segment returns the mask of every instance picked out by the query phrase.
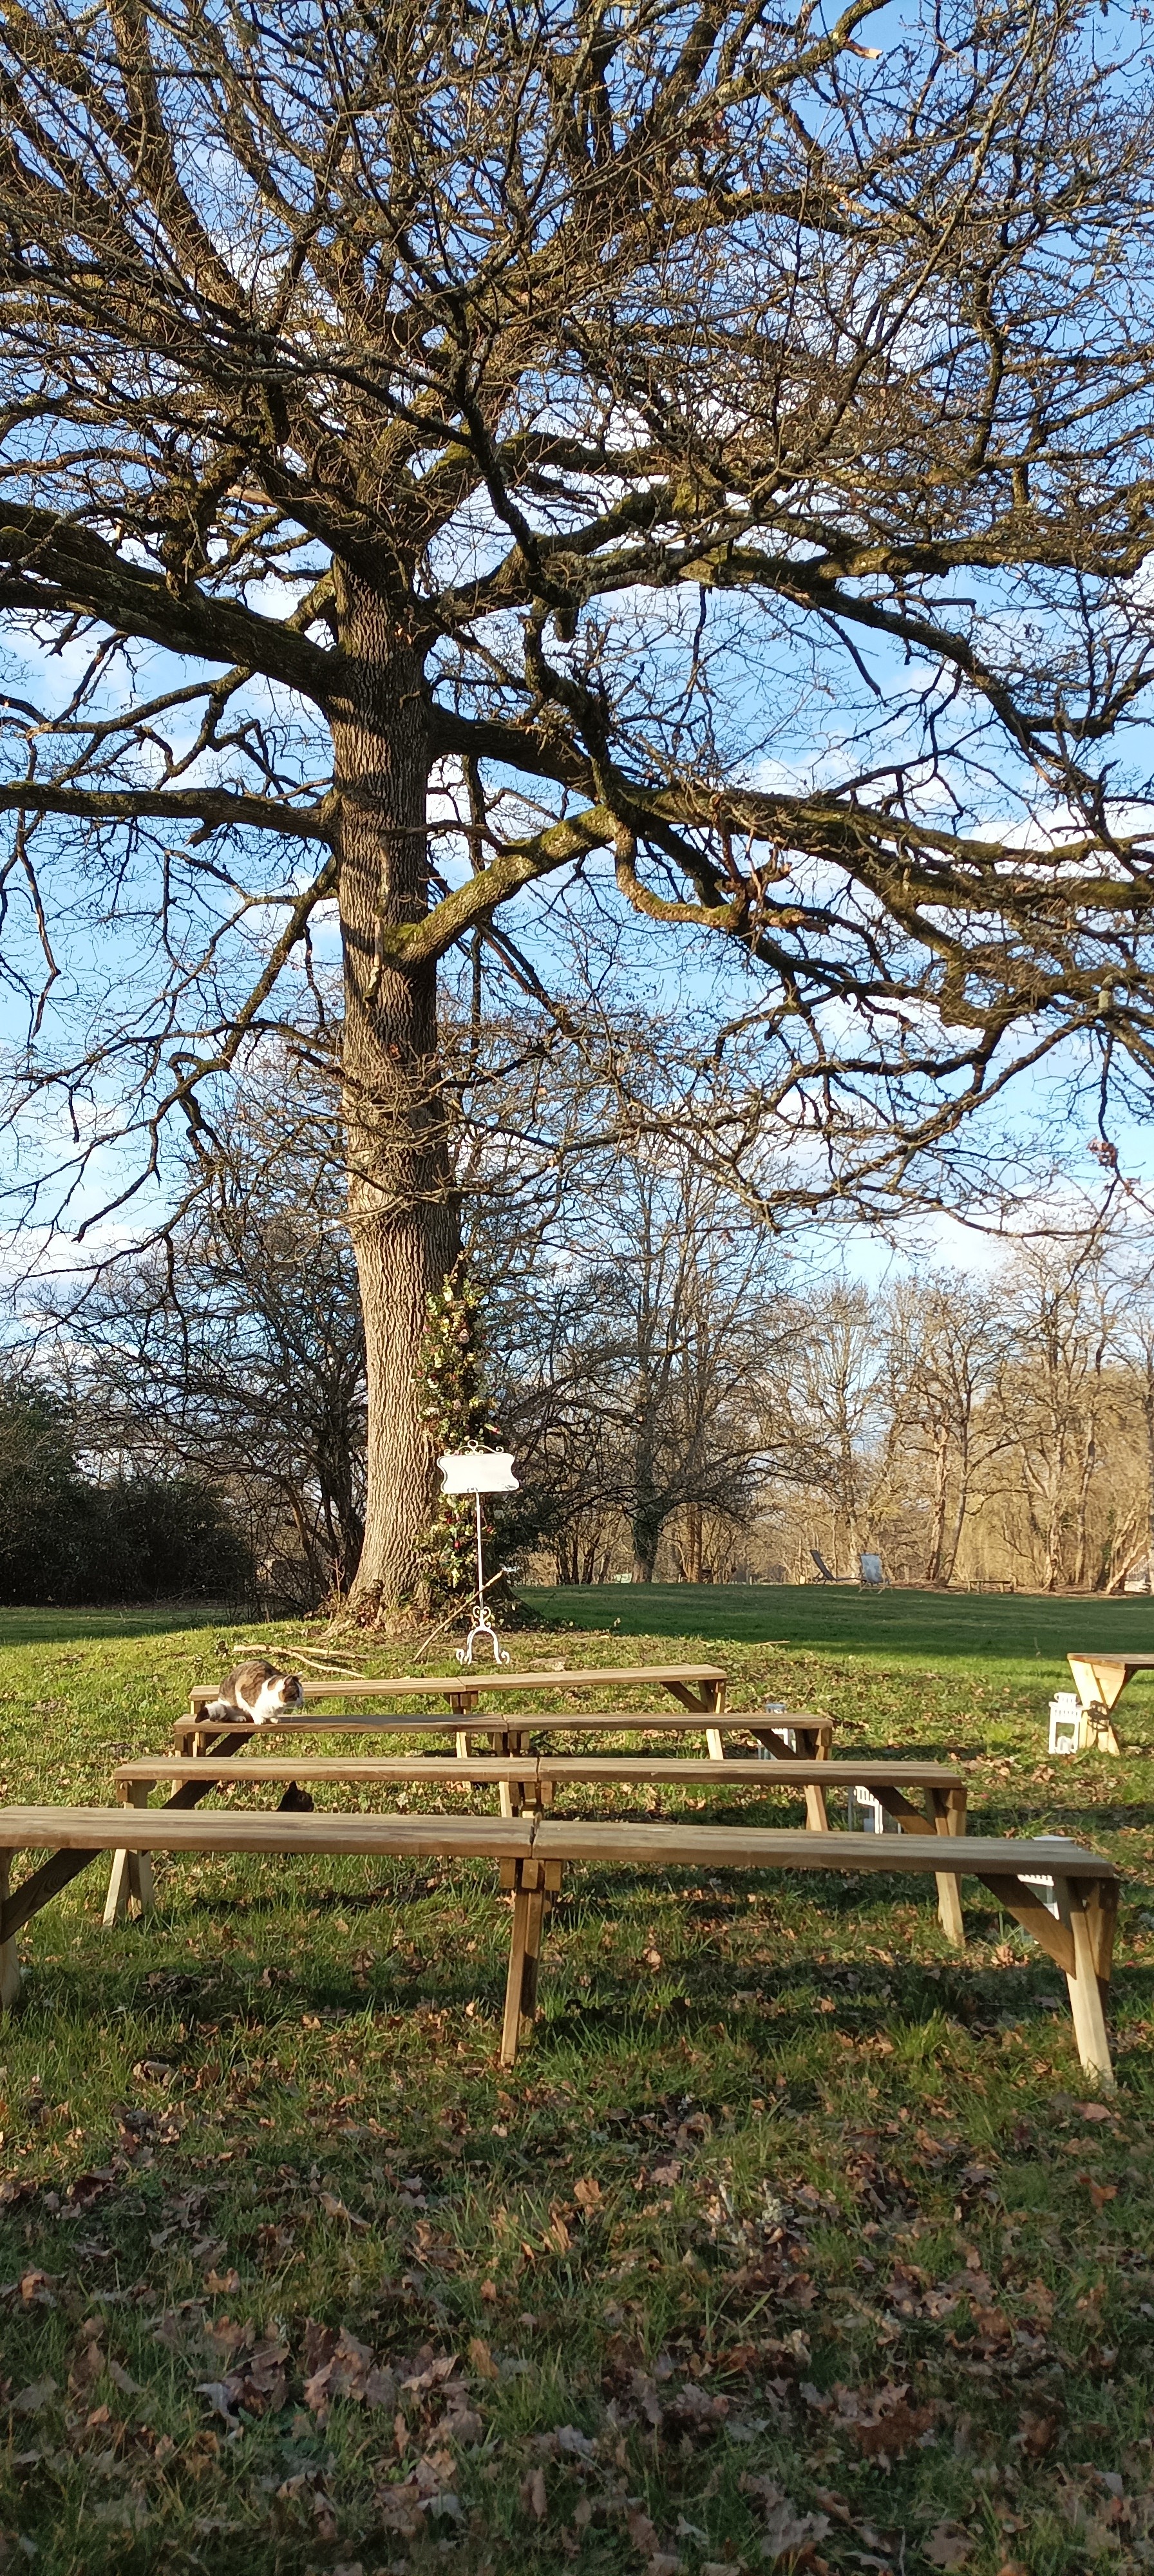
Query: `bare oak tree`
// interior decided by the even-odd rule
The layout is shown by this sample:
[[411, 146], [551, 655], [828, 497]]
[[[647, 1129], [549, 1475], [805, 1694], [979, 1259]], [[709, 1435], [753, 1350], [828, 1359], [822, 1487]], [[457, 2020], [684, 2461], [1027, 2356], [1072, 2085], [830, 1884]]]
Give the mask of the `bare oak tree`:
[[1067, 0], [950, 0], [863, 44], [870, 0], [828, 22], [815, 2], [584, 0], [382, 0], [9, 0], [0, 32], [5, 125], [0, 160], [0, 608], [12, 647], [6, 708], [8, 974], [30, 1015], [12, 1066], [14, 1104], [63, 1088], [80, 1152], [159, 1155], [168, 1119], [221, 1120], [233, 1064], [266, 1029], [315, 1031], [326, 1010], [314, 947], [339, 908], [347, 1200], [366, 1320], [369, 1490], [358, 1590], [369, 1609], [409, 1585], [432, 1469], [413, 1376], [428, 1294], [457, 1254], [457, 1224], [436, 1043], [437, 967], [462, 940], [500, 941], [506, 909], [541, 882], [608, 894], [668, 938], [672, 959], [730, 942], [733, 1031], [756, 1036], [758, 1085], [730, 1158], [757, 1182], [756, 1134], [795, 1150], [795, 1197], [885, 1206], [973, 1109], [1066, 1041], [1069, 1065], [1151, 1064], [1146, 928], [1154, 880], [1130, 744], [1152, 661], [1139, 574], [1150, 550], [1151, 136], [1140, 66], [1108, 61], [1097, 17]]

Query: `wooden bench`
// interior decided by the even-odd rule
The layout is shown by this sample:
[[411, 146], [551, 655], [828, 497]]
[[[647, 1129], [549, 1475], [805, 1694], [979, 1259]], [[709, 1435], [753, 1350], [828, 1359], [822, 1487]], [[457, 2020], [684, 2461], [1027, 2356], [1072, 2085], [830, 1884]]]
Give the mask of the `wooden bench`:
[[[502, 1864], [502, 1883], [514, 1892], [514, 1913], [501, 2052], [503, 2064], [515, 2059], [522, 2021], [535, 2019], [544, 1915], [549, 1900], [560, 1888], [565, 1867], [584, 1862], [616, 1872], [623, 1868], [707, 1870], [823, 1869], [839, 1873], [918, 1873], [940, 1877], [942, 1849], [940, 1838], [854, 1836], [728, 1826], [629, 1825], [548, 1819], [536, 1824], [531, 1855]], [[1058, 1837], [1017, 1842], [973, 1837], [957, 1843], [953, 1880], [975, 1875], [1065, 1973], [1080, 2061], [1084, 2071], [1114, 2090], [1105, 2015], [1112, 1965], [1119, 1874], [1112, 1863]], [[1028, 1877], [1051, 1878], [1058, 1910], [1056, 1917]]]
[[648, 1709], [589, 1713], [559, 1710], [485, 1715], [464, 1727], [460, 1712], [448, 1711], [419, 1717], [385, 1712], [371, 1717], [297, 1713], [261, 1727], [239, 1717], [233, 1725], [207, 1727], [200, 1717], [183, 1717], [174, 1723], [173, 1736], [179, 1753], [193, 1759], [224, 1757], [255, 1741], [266, 1743], [291, 1735], [356, 1737], [386, 1734], [404, 1740], [453, 1737], [461, 1760], [484, 1738], [490, 1750], [513, 1755], [529, 1751], [531, 1737], [544, 1733], [669, 1735], [680, 1738], [705, 1736], [712, 1759], [723, 1759], [726, 1738], [754, 1738], [770, 1755], [794, 1758], [784, 1729], [794, 1732], [800, 1756], [817, 1760], [828, 1754], [834, 1736], [834, 1721], [807, 1711], [775, 1716], [772, 1724], [758, 1711], [708, 1711], [688, 1715]]
[[1154, 1652], [1128, 1652], [1102, 1649], [1085, 1652], [1068, 1651], [1067, 1656], [1079, 1700], [1087, 1718], [1087, 1732], [1092, 1735], [1097, 1749], [1119, 1757], [1122, 1749], [1111, 1714], [1127, 1685], [1138, 1672], [1154, 1670]]
[[[248, 1852], [285, 1854], [474, 1857], [508, 1862], [531, 1853], [533, 1818], [316, 1812], [288, 1814], [255, 1810], [205, 1813], [169, 1806], [161, 1809], [20, 1807], [0, 1807], [0, 2005], [10, 2005], [18, 1991], [19, 1975], [14, 1934], [100, 1853], [125, 1848], [146, 1868], [151, 1851], [235, 1854]], [[13, 1891], [10, 1881], [12, 1853], [22, 1849], [47, 1849], [51, 1856]]]
[[[825, 1869], [840, 1874], [942, 1874], [941, 1836], [886, 1838], [727, 1826], [617, 1825], [561, 1819], [240, 1812], [225, 1814], [179, 1809], [6, 1807], [0, 1810], [0, 2005], [12, 2005], [20, 1985], [14, 1935], [88, 1861], [123, 1844], [143, 1857], [157, 1847], [179, 1852], [493, 1859], [514, 1899], [500, 2058], [510, 2064], [516, 2055], [522, 2020], [535, 2016], [544, 1910], [568, 1866], [591, 1863], [616, 1873], [623, 1868], [709, 1870]], [[1104, 2008], [1111, 1970], [1118, 1876], [1113, 1864], [1062, 1839], [1018, 1841], [955, 1838], [950, 1876], [974, 1875], [1028, 1929], [1066, 1974], [1080, 2061], [1086, 2072], [1113, 2086]], [[10, 1881], [12, 1854], [22, 1849], [46, 1850], [51, 1856], [13, 1890]], [[1051, 1915], [1030, 1875], [1052, 1878], [1058, 1913]]]
[[[209, 1756], [190, 1773], [188, 1761], [150, 1757], [120, 1762], [114, 1775], [118, 1796], [139, 1808], [146, 1808], [150, 1788], [172, 1787], [168, 1807], [191, 1808], [214, 1790], [249, 1785], [452, 1785], [463, 1790], [496, 1786], [503, 1815], [551, 1806], [557, 1787], [576, 1784], [727, 1788], [743, 1785], [804, 1791], [808, 1830], [829, 1832], [828, 1797], [867, 1787], [905, 1832], [965, 1833], [967, 1792], [964, 1776], [944, 1765], [859, 1756], [839, 1762], [730, 1757], [721, 1762], [658, 1757], [568, 1756], [528, 1751], [521, 1755], [473, 1755], [470, 1759], [383, 1757], [347, 1760], [312, 1757], [284, 1760], [251, 1754], [240, 1760]], [[105, 1913], [107, 1926], [123, 1918], [130, 1894], [146, 1909], [151, 1891], [141, 1876], [141, 1856], [125, 1850], [116, 1854]], [[961, 1948], [965, 1937], [955, 1876], [943, 1873], [938, 1882], [940, 1920], [949, 1938]], [[913, 1804], [909, 1792], [923, 1791], [924, 1805]]]

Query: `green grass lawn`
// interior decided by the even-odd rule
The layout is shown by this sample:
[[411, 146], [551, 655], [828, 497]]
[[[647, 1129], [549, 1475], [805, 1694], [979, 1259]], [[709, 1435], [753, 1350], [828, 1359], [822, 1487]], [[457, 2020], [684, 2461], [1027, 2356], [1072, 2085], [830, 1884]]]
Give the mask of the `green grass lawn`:
[[525, 1592], [526, 1601], [552, 1624], [636, 1636], [746, 1642], [864, 1653], [1046, 1665], [1048, 1677], [1068, 1688], [1067, 1648], [1083, 1645], [1154, 1650], [1154, 1596], [1057, 1598], [1046, 1595], [971, 1595], [900, 1589], [864, 1594], [854, 1585], [740, 1586], [627, 1585]]
[[[905, 1880], [572, 1878], [549, 1928], [540, 2030], [511, 2076], [494, 2067], [508, 1916], [483, 1868], [160, 1861], [154, 1923], [102, 1934], [103, 1867], [80, 1878], [30, 1929], [24, 1998], [0, 2034], [0, 2390], [9, 2442], [0, 2469], [0, 2565], [52, 2576], [171, 2570], [545, 2575], [698, 2576], [767, 2566], [1048, 2575], [1154, 2566], [1154, 2161], [1150, 2143], [1154, 1818], [1147, 1757], [1048, 1762], [1044, 1714], [1067, 1641], [1154, 1642], [1152, 1604], [775, 1591], [612, 1590], [533, 1597], [540, 1626], [511, 1640], [518, 1664], [719, 1657], [741, 1705], [771, 1694], [834, 1713], [842, 1742], [948, 1751], [967, 1763], [974, 1828], [1069, 1831], [1115, 1854], [1126, 1872], [1115, 2002], [1119, 2097], [1102, 2102], [1080, 2075], [1059, 1978], [973, 1882], [963, 1890], [971, 1947], [958, 1961], [939, 1936], [931, 1887]], [[0, 1613], [3, 1792], [7, 1799], [108, 1798], [114, 1758], [163, 1746], [192, 1679], [213, 1677], [242, 1635], [211, 1618], [164, 1634], [149, 1615]], [[761, 1786], [696, 1812], [802, 1820]], [[1135, 1738], [1151, 1730], [1139, 1689], [1121, 1703]]]

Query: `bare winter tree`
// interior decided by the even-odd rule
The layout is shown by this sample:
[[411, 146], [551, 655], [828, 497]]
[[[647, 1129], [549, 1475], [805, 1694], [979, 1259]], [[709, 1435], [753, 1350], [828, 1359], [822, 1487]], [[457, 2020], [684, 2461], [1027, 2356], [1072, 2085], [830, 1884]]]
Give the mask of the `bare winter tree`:
[[363, 1526], [365, 1409], [363, 1335], [331, 1118], [295, 1069], [281, 1065], [279, 1082], [245, 1083], [233, 1104], [227, 1138], [206, 1172], [198, 1156], [200, 1191], [163, 1244], [114, 1267], [91, 1294], [82, 1293], [79, 1333], [68, 1294], [56, 1296], [48, 1342], [72, 1386], [80, 1439], [86, 1453], [153, 1475], [192, 1475], [229, 1494], [246, 1512], [255, 1560], [277, 1591], [309, 1609], [346, 1585], [358, 1561]]
[[1066, 1070], [1151, 1065], [1147, 924], [1154, 881], [1133, 721], [1153, 668], [1140, 572], [1149, 553], [1151, 132], [1141, 64], [1108, 58], [1109, 28], [1074, 0], [948, 0], [863, 43], [870, 0], [827, 22], [815, 5], [517, 0], [479, 15], [454, 0], [291, 0], [271, 14], [244, 0], [10, 0], [0, 33], [5, 125], [0, 170], [0, 611], [7, 624], [7, 974], [29, 1017], [10, 1069], [48, 1185], [60, 1088], [93, 1168], [84, 1211], [154, 1169], [169, 1116], [221, 1121], [237, 1056], [266, 1030], [316, 1029], [325, 991], [311, 964], [338, 910], [347, 1196], [367, 1332], [369, 1490], [358, 1589], [366, 1610], [409, 1586], [433, 1469], [414, 1376], [427, 1295], [456, 1257], [457, 1227], [436, 1054], [437, 966], [463, 941], [507, 942], [509, 908], [536, 884], [619, 905], [664, 936], [672, 960], [731, 944], [722, 1015], [757, 1055], [749, 1115], [717, 1140], [753, 1188], [760, 1134], [790, 1146], [797, 1199], [887, 1206], [973, 1109], [1067, 1041]]
[[519, 1273], [510, 1266], [493, 1300], [502, 1360], [497, 1409], [522, 1459], [523, 1513], [535, 1513], [538, 1536], [554, 1546], [562, 1579], [593, 1579], [602, 1530], [616, 1522], [628, 1532], [634, 1581], [651, 1582], [663, 1533], [674, 1514], [687, 1514], [697, 1533], [693, 1579], [701, 1580], [701, 1513], [714, 1513], [736, 1527], [748, 1521], [767, 1443], [777, 1465], [784, 1464], [781, 1435], [765, 1427], [759, 1402], [765, 1369], [797, 1331], [782, 1302], [772, 1240], [733, 1202], [665, 1144], [645, 1159], [619, 1157], [579, 1175], [542, 1259]]
[[1007, 1352], [1005, 1294], [954, 1272], [940, 1272], [902, 1282], [893, 1296], [887, 1320], [889, 1400], [895, 1427], [892, 1445], [899, 1454], [899, 1474], [909, 1478], [913, 1452], [920, 1449], [928, 1472], [930, 1508], [923, 1569], [926, 1582], [948, 1584], [953, 1577], [967, 1517], [975, 1505], [977, 1482], [1009, 1446], [1012, 1435], [996, 1395]]

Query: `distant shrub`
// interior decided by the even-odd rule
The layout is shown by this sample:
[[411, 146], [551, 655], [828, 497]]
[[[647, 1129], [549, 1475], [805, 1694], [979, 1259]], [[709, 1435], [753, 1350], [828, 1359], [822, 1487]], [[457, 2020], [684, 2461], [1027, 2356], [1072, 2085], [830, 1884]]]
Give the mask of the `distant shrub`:
[[11, 1379], [0, 1383], [0, 1601], [7, 1603], [97, 1603], [195, 1595], [229, 1595], [252, 1586], [253, 1570], [249, 1551], [220, 1495], [194, 1478], [125, 1477], [96, 1486], [80, 1471], [68, 1408], [49, 1391]]
[[220, 1496], [194, 1478], [127, 1477], [101, 1488], [83, 1487], [84, 1545], [80, 1546], [78, 1571], [83, 1574], [83, 1593], [71, 1597], [101, 1601], [197, 1595], [229, 1595], [252, 1587], [253, 1571], [250, 1553]]

